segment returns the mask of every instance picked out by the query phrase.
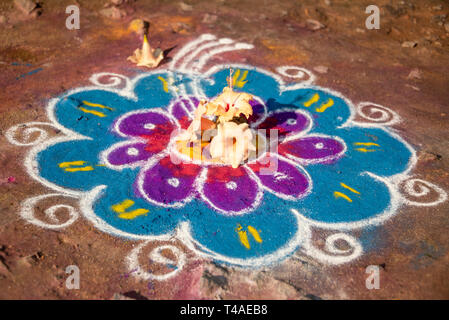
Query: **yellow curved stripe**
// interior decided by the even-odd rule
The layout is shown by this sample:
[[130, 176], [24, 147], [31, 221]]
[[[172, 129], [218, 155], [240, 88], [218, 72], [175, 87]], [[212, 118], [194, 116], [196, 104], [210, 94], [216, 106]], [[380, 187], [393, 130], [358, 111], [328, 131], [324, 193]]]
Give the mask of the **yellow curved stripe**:
[[233, 74], [232, 79], [232, 86], [236, 86], [235, 85], [237, 82], [237, 80], [240, 74], [240, 69], [236, 69], [238, 70]]
[[262, 240], [258, 232], [254, 227], [250, 226], [248, 226], [248, 230], [254, 238], [256, 242], [261, 243], [262, 243]]
[[352, 202], [352, 199], [348, 197], [348, 196], [343, 193], [335, 191], [334, 193], [334, 197], [337, 198], [343, 198], [349, 202]]
[[238, 234], [240, 242], [241, 242], [243, 246], [244, 246], [248, 249], [250, 249], [250, 245], [248, 239], [246, 231], [242, 230], [242, 226], [239, 224], [236, 230]]
[[128, 212], [119, 214], [118, 217], [124, 219], [133, 219], [141, 215], [145, 214], [149, 212], [149, 210], [141, 208]]
[[245, 80], [248, 74], [248, 70], [245, 70], [243, 73], [243, 75], [239, 81], [237, 85], [238, 87], [242, 88], [248, 81], [249, 80]]
[[376, 150], [369, 149], [363, 148], [356, 148], [357, 151], [365, 153], [370, 152], [375, 152]]
[[320, 98], [320, 97], [316, 92], [312, 98], [303, 104], [306, 107], [310, 107], [312, 104], [317, 102]]
[[316, 108], [316, 112], [322, 113], [323, 112], [327, 109], [333, 106], [334, 104], [334, 103], [333, 99], [330, 98], [327, 103], [323, 104], [318, 108]]
[[124, 213], [126, 209], [127, 209], [132, 206], [135, 202], [134, 201], [129, 199], [126, 199], [122, 202], [111, 206], [111, 208], [112, 210], [118, 213]]
[[343, 183], [340, 183], [340, 184], [342, 187], [347, 189], [353, 192], [354, 193], [359, 194], [361, 193], [356, 190], [350, 187]]
[[93, 103], [86, 101], [82, 101], [85, 105], [93, 107], [97, 107], [105, 109], [114, 110], [113, 108], [99, 104], [95, 103]]
[[87, 161], [73, 161], [71, 162], [65, 162], [59, 163], [59, 167], [62, 168], [70, 167], [71, 166], [82, 165]]
[[250, 249], [250, 245], [248, 239], [246, 231], [238, 231], [240, 242], [248, 249]]
[[169, 92], [168, 87], [168, 83], [163, 77], [159, 76], [158, 75], [158, 79], [162, 82], [163, 88], [164, 91], [168, 93]]
[[149, 212], [149, 210], [141, 208], [136, 209], [132, 211], [126, 212], [124, 211], [134, 205], [135, 201], [128, 199], [126, 199], [120, 203], [111, 206], [111, 209], [115, 212], [119, 213], [118, 217], [122, 219], [133, 219], [141, 215], [145, 214]]
[[247, 83], [247, 80], [245, 81], [246, 78], [248, 73], [248, 70], [245, 70], [243, 73], [241, 78], [239, 80], [240, 73], [240, 69], [237, 69], [236, 73], [233, 75], [233, 79], [232, 79], [234, 87], [235, 86], [241, 88]]
[[69, 172], [86, 171], [91, 171], [95, 169], [91, 166], [84, 166], [86, 167], [76, 168], [66, 168], [65, 171]]
[[370, 142], [355, 142], [354, 145], [357, 146], [376, 146], [380, 147], [380, 145], [376, 143]]
[[85, 108], [81, 107], [79, 107], [80, 110], [86, 113], [90, 113], [95, 115], [99, 117], [106, 117], [106, 115], [104, 113], [92, 110], [89, 110]]

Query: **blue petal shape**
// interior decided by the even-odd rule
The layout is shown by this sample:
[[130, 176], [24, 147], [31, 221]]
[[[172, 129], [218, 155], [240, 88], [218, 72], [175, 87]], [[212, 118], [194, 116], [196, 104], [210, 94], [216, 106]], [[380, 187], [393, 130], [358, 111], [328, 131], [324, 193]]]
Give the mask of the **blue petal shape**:
[[[265, 192], [263, 202], [254, 212], [239, 216], [227, 216], [216, 212], [210, 209], [200, 202], [196, 202], [196, 209], [190, 208], [188, 217], [191, 222], [192, 235], [194, 239], [209, 249], [219, 254], [232, 258], [238, 258], [247, 259], [260, 257], [274, 252], [288, 243], [297, 232], [298, 229], [296, 217], [288, 210], [289, 206], [288, 201], [282, 200], [271, 194]], [[250, 247], [248, 250], [240, 241], [237, 229], [240, 224], [242, 226], [242, 230], [246, 232]], [[257, 242], [248, 230], [248, 226], [251, 226], [257, 230], [263, 242]]]
[[339, 163], [326, 166], [315, 165], [306, 167], [313, 180], [313, 188], [312, 193], [297, 203], [293, 203], [292, 207], [296, 208], [303, 215], [313, 220], [326, 223], [345, 223], [361, 221], [372, 217], [381, 213], [390, 206], [391, 199], [388, 187], [382, 182], [366, 174], [358, 174], [354, 172], [346, 166]]
[[[110, 135], [106, 135], [103, 140], [81, 140], [62, 142], [49, 147], [38, 154], [37, 159], [39, 165], [41, 177], [59, 186], [71, 189], [86, 191], [91, 189], [98, 185], [107, 184], [113, 181], [123, 181], [125, 175], [132, 173], [124, 171], [120, 172], [108, 169], [100, 164], [98, 154], [108, 146], [112, 144], [116, 141], [114, 137]], [[81, 164], [72, 163], [79, 161], [85, 162]], [[135, 172], [131, 176], [135, 178]]]
[[138, 108], [138, 104], [129, 99], [112, 92], [100, 90], [88, 90], [69, 95], [59, 100], [55, 107], [55, 115], [58, 122], [65, 127], [84, 135], [93, 138], [105, 136], [116, 118], [123, 113]]
[[[138, 196], [134, 190], [134, 181], [131, 174], [118, 180], [108, 184], [106, 189], [102, 191], [99, 197], [92, 206], [95, 214], [111, 226], [125, 232], [136, 235], [146, 235], [157, 236], [166, 234], [174, 231], [180, 220], [184, 217], [179, 214], [179, 209], [166, 208], [153, 205]], [[113, 206], [123, 203], [126, 200], [130, 200], [134, 203], [125, 209], [125, 214], [138, 209], [142, 209], [149, 210], [145, 213], [136, 215], [134, 218], [126, 219], [120, 217], [120, 213], [113, 209]]]
[[400, 173], [406, 170], [409, 165], [412, 154], [405, 144], [383, 129], [379, 128], [347, 127], [333, 131], [336, 135], [344, 140], [347, 146], [347, 150], [344, 157], [340, 159], [338, 165], [342, 168], [346, 168], [354, 173], [360, 173], [366, 171], [382, 176], [389, 176]]

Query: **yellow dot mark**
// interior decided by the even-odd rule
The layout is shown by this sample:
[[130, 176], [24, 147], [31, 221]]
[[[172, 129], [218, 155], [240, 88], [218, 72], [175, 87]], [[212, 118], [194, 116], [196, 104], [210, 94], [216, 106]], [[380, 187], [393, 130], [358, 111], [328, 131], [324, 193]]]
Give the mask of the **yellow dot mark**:
[[355, 142], [354, 145], [357, 146], [376, 146], [380, 147], [380, 145], [376, 143], [370, 142]]
[[343, 198], [349, 202], [352, 202], [352, 199], [347, 196], [346, 194], [339, 192], [336, 191], [333, 193], [335, 198], [337, 199], [339, 198]]
[[254, 227], [250, 226], [248, 226], [248, 230], [254, 238], [256, 242], [261, 243], [262, 243], [262, 240], [258, 232]]
[[124, 219], [133, 219], [141, 215], [145, 214], [149, 212], [149, 210], [141, 208], [136, 209], [132, 211], [126, 212], [127, 209], [134, 205], [135, 201], [128, 199], [126, 199], [120, 203], [111, 206], [111, 209], [115, 212], [119, 213], [118, 217]]
[[169, 92], [168, 87], [168, 83], [163, 77], [159, 76], [158, 75], [158, 79], [162, 82], [163, 88], [164, 91], [168, 93]]
[[375, 152], [376, 150], [369, 149], [363, 148], [356, 148], [355, 150], [359, 151], [360, 152], [366, 153], [369, 152]]
[[322, 113], [323, 112], [327, 109], [333, 106], [334, 104], [333, 98], [332, 100], [331, 97], [327, 102], [323, 104], [318, 108], [316, 108], [316, 112]]
[[236, 73], [233, 75], [232, 80], [233, 86], [241, 88], [245, 87], [244, 86], [247, 82], [246, 78], [248, 73], [248, 70], [245, 70], [243, 73], [241, 78], [239, 80], [240, 73], [240, 69], [237, 69]]
[[243, 246], [244, 246], [248, 249], [250, 249], [251, 248], [249, 243], [246, 231], [242, 230], [243, 229], [241, 225], [239, 223], [238, 226], [236, 230], [238, 234], [240, 242], [241, 242]]
[[85, 171], [91, 171], [95, 169], [91, 166], [88, 166], [76, 168], [72, 168], [72, 166], [80, 166], [85, 164], [87, 162], [85, 161], [73, 161], [71, 162], [63, 162], [58, 164], [58, 165], [60, 168], [64, 168], [64, 171], [70, 172]]
[[318, 101], [319, 101], [320, 97], [318, 93], [314, 94], [312, 98], [303, 104], [306, 107], [310, 107], [310, 106]]
[[354, 193], [359, 194], [361, 193], [356, 190], [350, 187], [343, 183], [340, 183], [340, 184], [342, 187], [347, 189]]

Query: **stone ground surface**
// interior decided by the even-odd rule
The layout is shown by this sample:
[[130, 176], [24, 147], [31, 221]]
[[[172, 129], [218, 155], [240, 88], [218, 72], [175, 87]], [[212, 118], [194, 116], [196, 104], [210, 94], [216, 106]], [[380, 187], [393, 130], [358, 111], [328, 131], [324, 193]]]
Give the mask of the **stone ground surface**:
[[[245, 62], [271, 70], [280, 65], [299, 65], [315, 71], [318, 85], [337, 90], [353, 101], [371, 101], [390, 107], [404, 120], [393, 127], [418, 151], [419, 162], [413, 174], [449, 191], [449, 5], [448, 1], [326, 0], [284, 1], [249, 0], [165, 1], [125, 1], [117, 7], [106, 6], [107, 0], [41, 0], [39, 8], [30, 13], [10, 0], [0, 1], [0, 164], [0, 299], [185, 299], [449, 299], [449, 201], [434, 207], [404, 207], [381, 227], [359, 232], [358, 237], [368, 244], [365, 254], [355, 261], [339, 266], [327, 266], [300, 254], [298, 259], [288, 259], [276, 266], [259, 270], [245, 270], [217, 265], [210, 261], [190, 259], [179, 275], [164, 282], [154, 281], [150, 291], [147, 284], [127, 275], [124, 258], [136, 244], [103, 233], [82, 219], [62, 231], [53, 231], [25, 223], [18, 213], [23, 199], [50, 192], [28, 176], [22, 165], [26, 149], [11, 145], [4, 137], [5, 130], [16, 124], [33, 121], [47, 121], [44, 107], [47, 101], [71, 88], [88, 85], [88, 79], [94, 73], [105, 71], [133, 76], [142, 71], [125, 60], [139, 44], [139, 37], [127, 28], [133, 19], [142, 18], [152, 22], [151, 44], [165, 48], [181, 46], [204, 32], [254, 44], [255, 50], [225, 54], [210, 63], [225, 61]], [[76, 3], [81, 9], [81, 29], [70, 31], [65, 28], [65, 7]], [[381, 7], [381, 29], [367, 31], [365, 8], [373, 3]], [[365, 268], [369, 265], [381, 265], [381, 286], [379, 290], [367, 290]], [[67, 265], [78, 265], [81, 271], [81, 289], [69, 291], [65, 286]], [[324, 26], [315, 31], [309, 19], [318, 21]]]

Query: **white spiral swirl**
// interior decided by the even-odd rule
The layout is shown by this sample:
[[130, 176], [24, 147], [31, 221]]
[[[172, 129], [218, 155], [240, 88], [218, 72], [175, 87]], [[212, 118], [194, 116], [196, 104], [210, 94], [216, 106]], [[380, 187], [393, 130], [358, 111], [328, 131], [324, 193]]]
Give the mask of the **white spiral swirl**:
[[[91, 76], [89, 80], [95, 85], [100, 87], [109, 88], [115, 88], [121, 86], [125, 88], [129, 88], [131, 84], [131, 82], [129, 78], [123, 75], [113, 73], [101, 72], [103, 73], [98, 73]], [[108, 82], [105, 82], [107, 83], [101, 81], [102, 78], [107, 78]]]
[[[44, 199], [55, 197], [66, 197], [77, 198], [71, 195], [57, 194], [46, 194], [26, 199], [22, 204], [21, 215], [26, 221], [33, 224], [43, 228], [52, 229], [61, 229], [66, 227], [70, 225], [78, 219], [79, 215], [78, 211], [71, 205], [61, 204], [51, 206], [43, 211], [48, 219], [51, 223], [43, 221], [35, 216], [35, 209], [38, 202]], [[57, 212], [61, 213], [61, 210], [67, 210], [69, 217], [65, 222], [60, 219], [56, 216]]]
[[[401, 182], [404, 193], [405, 202], [409, 205], [420, 206], [434, 206], [440, 204], [448, 199], [448, 195], [443, 189], [439, 187], [434, 184], [424, 180], [416, 178], [412, 178]], [[436, 194], [436, 200], [426, 201], [420, 202], [407, 199], [407, 197], [423, 198], [432, 194], [432, 193]]]
[[370, 121], [384, 125], [392, 125], [399, 122], [400, 118], [398, 114], [388, 108], [381, 105], [369, 102], [360, 102], [357, 107], [357, 111], [358, 115], [363, 118]]
[[[174, 270], [164, 274], [154, 274], [145, 270], [140, 264], [139, 259], [142, 249], [150, 243], [150, 241], [147, 241], [134, 248], [126, 258], [128, 269], [131, 274], [136, 277], [146, 281], [150, 280], [154, 280], [163, 281], [168, 279], [174, 276], [180, 272], [183, 268], [186, 262], [186, 254], [179, 249], [175, 246], [171, 245], [162, 245], [157, 247], [152, 250], [148, 256], [153, 262], [162, 264], [168, 266], [173, 266], [177, 267]], [[176, 256], [176, 261], [166, 257], [162, 255], [162, 250], [170, 250], [173, 255]]]
[[[324, 263], [336, 265], [346, 263], [355, 259], [359, 257], [363, 253], [363, 249], [361, 245], [354, 237], [344, 233], [336, 233], [327, 237], [325, 243], [325, 249], [328, 253], [325, 252], [313, 246], [309, 240], [305, 247], [307, 254]], [[337, 247], [337, 241], [343, 241], [347, 243], [351, 247], [347, 249], [341, 249]]]
[[276, 67], [276, 71], [283, 76], [290, 78], [297, 79], [302, 79], [304, 80], [308, 78], [312, 78], [310, 73], [307, 69], [295, 66], [282, 66], [277, 68]]
[[[5, 136], [10, 143], [19, 146], [29, 146], [36, 145], [44, 141], [48, 138], [48, 133], [45, 129], [37, 127], [43, 125], [57, 127], [53, 124], [48, 122], [28, 122], [30, 123], [19, 124], [14, 126], [10, 128], [6, 131]], [[37, 137], [32, 137], [33, 133], [38, 133]]]

